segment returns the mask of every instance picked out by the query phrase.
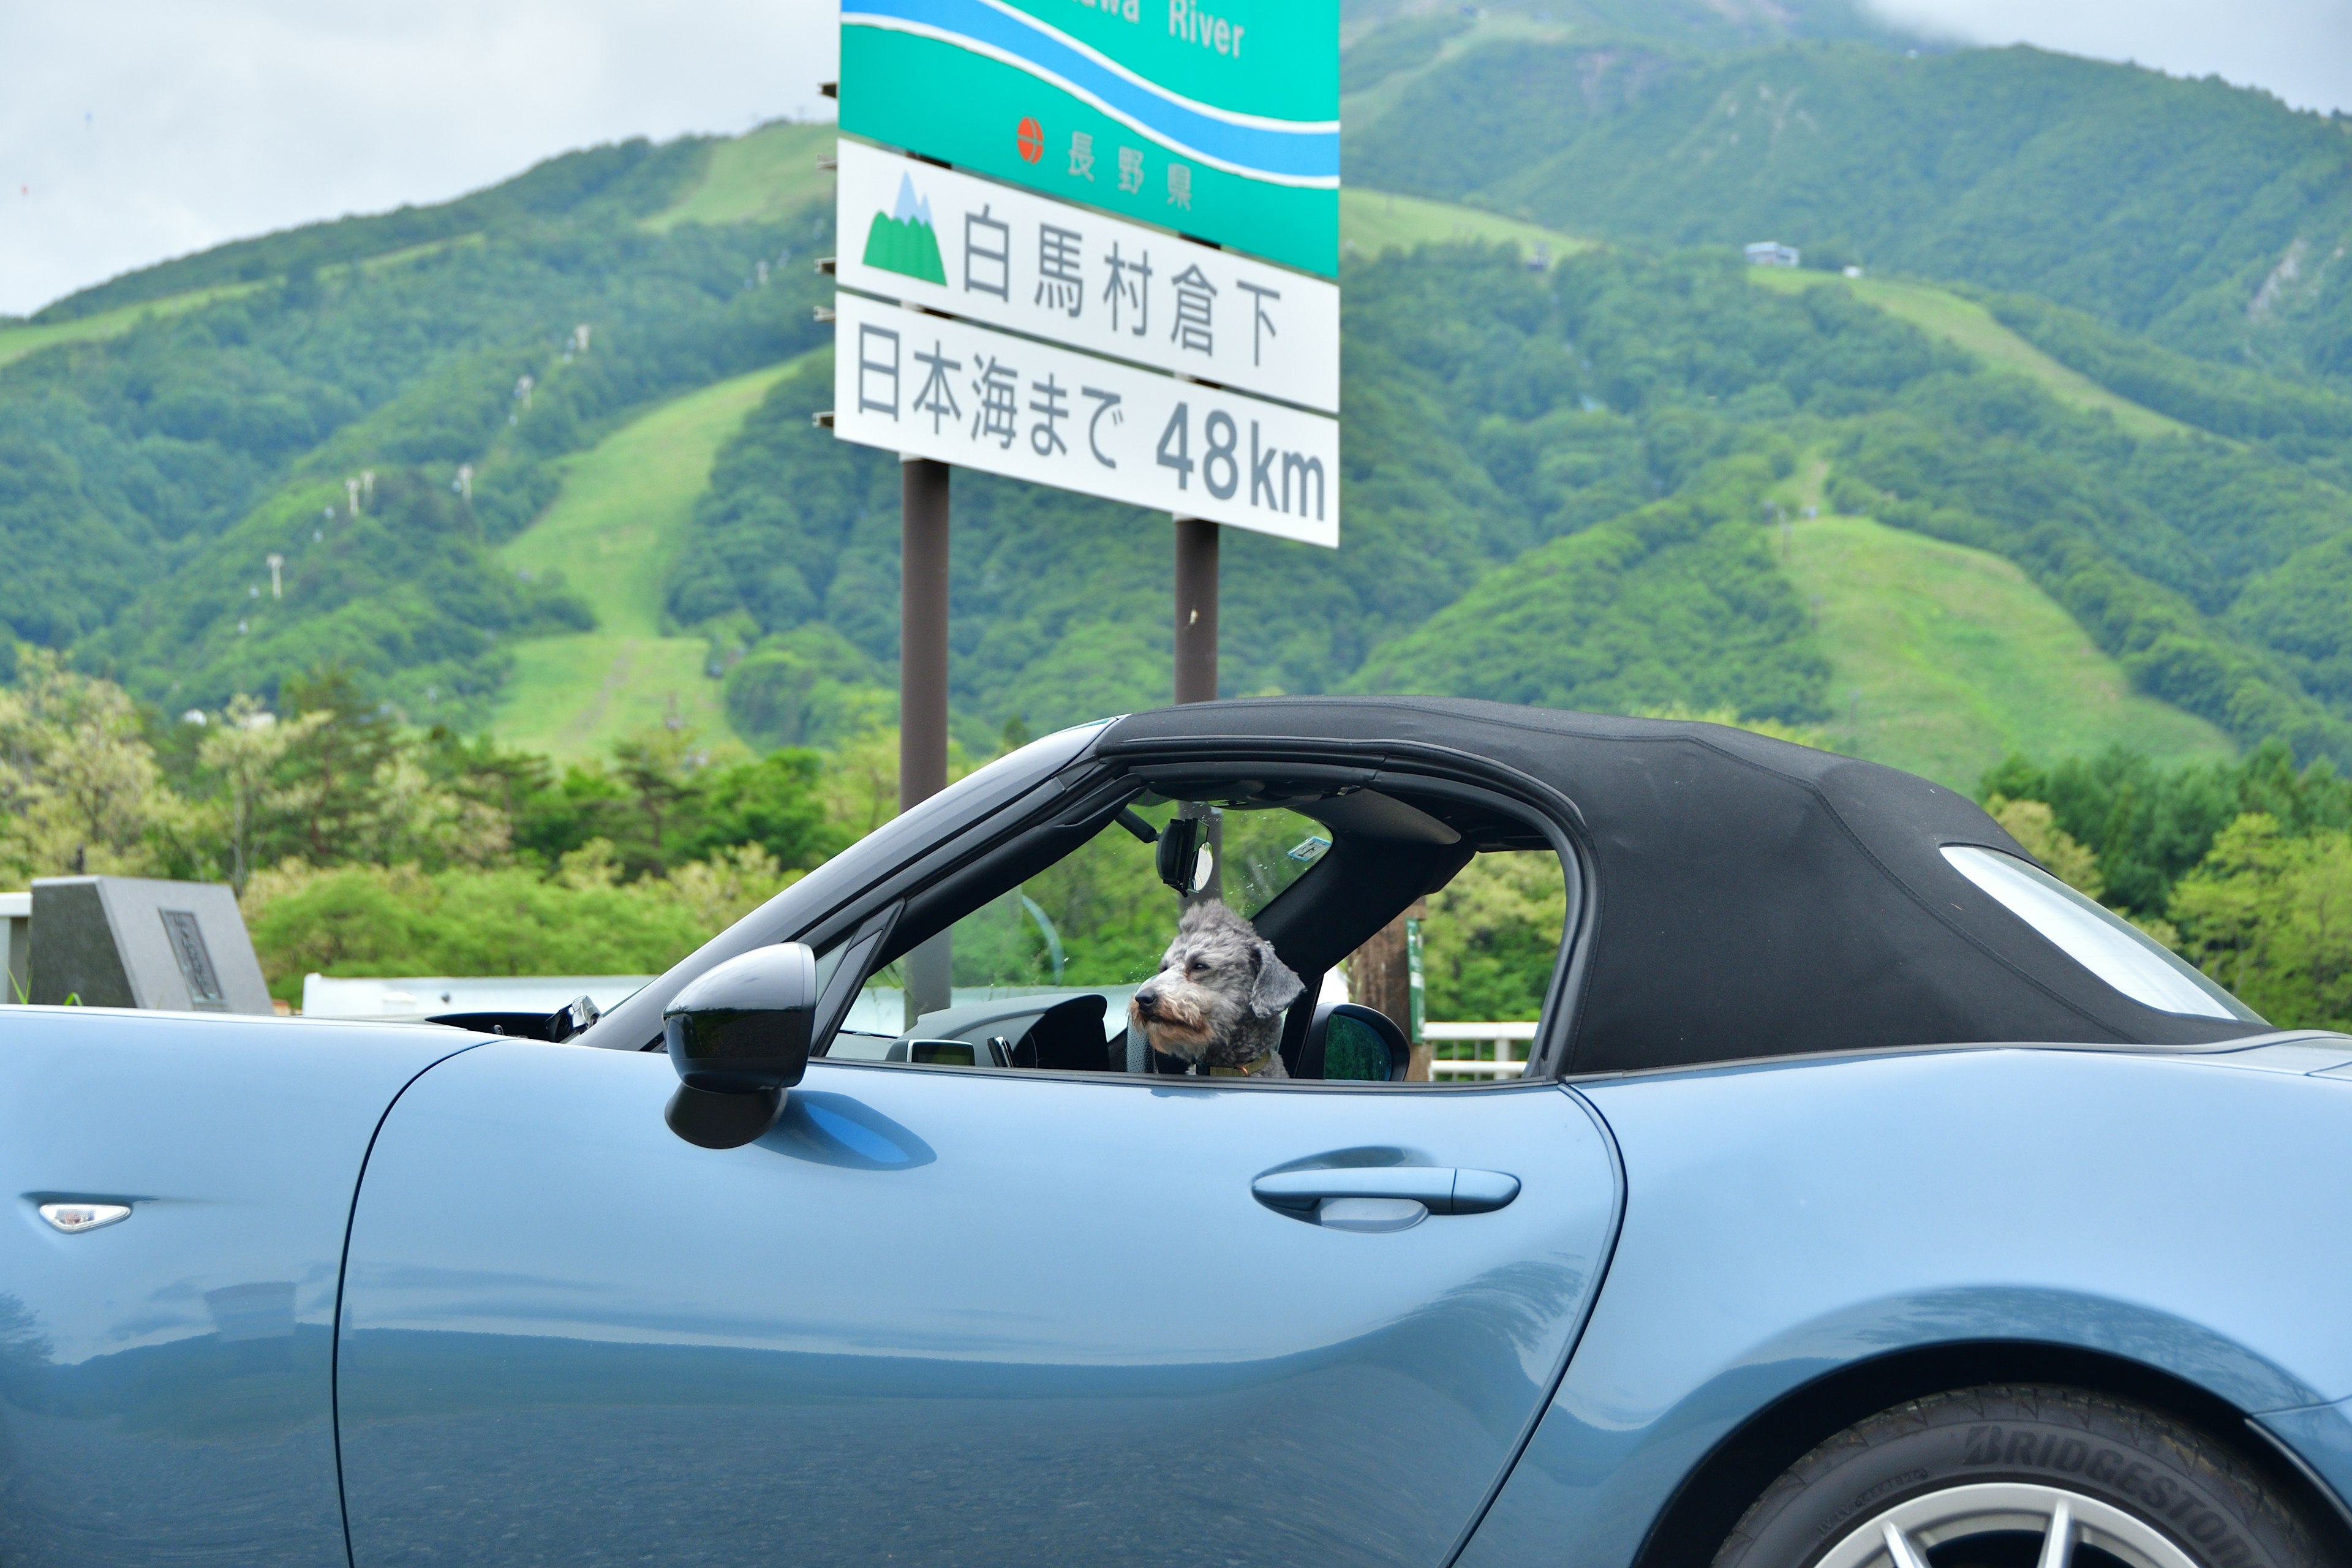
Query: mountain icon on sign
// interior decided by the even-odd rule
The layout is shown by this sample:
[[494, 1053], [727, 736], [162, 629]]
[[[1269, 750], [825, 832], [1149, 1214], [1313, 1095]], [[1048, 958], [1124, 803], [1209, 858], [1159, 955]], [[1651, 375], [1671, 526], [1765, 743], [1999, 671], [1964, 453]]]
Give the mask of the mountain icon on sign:
[[903, 174], [892, 212], [877, 213], [870, 226], [862, 261], [868, 266], [945, 286], [947, 280], [929, 201], [918, 194], [909, 176]]

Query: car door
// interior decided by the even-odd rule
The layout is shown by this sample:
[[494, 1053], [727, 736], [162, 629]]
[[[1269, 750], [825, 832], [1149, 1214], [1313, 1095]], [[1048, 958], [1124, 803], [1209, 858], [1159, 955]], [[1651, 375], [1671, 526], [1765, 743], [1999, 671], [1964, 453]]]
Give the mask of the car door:
[[[353, 1216], [338, 1353], [341, 1463], [355, 1568], [401, 1563], [1440, 1563], [1476, 1518], [1550, 1391], [1598, 1279], [1620, 1201], [1607, 1139], [1580, 1099], [1553, 1085], [1339, 1087], [1026, 1073], [817, 1060], [767, 1136], [729, 1152], [688, 1145], [663, 1124], [674, 1075], [659, 1056], [501, 1040], [430, 1071], [404, 1095], [378, 1135]], [[1450, 1168], [1515, 1178], [1509, 1202], [1386, 1230], [1341, 1230], [1254, 1194], [1267, 1173], [1321, 1170], [1276, 1185], [1344, 1194], [1368, 1168], [1428, 1189]]]

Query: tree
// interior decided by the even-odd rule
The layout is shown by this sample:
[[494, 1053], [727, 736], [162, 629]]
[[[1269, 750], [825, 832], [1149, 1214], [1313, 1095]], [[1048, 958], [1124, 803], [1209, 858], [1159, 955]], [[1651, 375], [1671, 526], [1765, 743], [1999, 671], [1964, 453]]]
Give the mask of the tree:
[[263, 858], [261, 847], [283, 816], [298, 803], [278, 779], [278, 769], [291, 748], [333, 721], [333, 713], [320, 710], [283, 724], [251, 695], [238, 694], [199, 747], [200, 763], [218, 775], [226, 795], [231, 883], [242, 893]]
[[2010, 800], [1997, 795], [1984, 802], [1985, 810], [2051, 874], [2095, 900], [2105, 892], [2105, 885], [2096, 855], [2056, 826], [2052, 806], [2040, 800]]
[[808, 870], [853, 841], [845, 830], [828, 820], [822, 789], [824, 758], [814, 750], [798, 749], [772, 752], [766, 756], [710, 770], [699, 797], [701, 821], [688, 851], [699, 858], [730, 846], [759, 845], [781, 866]]
[[397, 724], [383, 707], [365, 697], [351, 669], [339, 664], [313, 668], [307, 676], [287, 681], [280, 694], [290, 718], [315, 721], [296, 726], [275, 771], [285, 829], [293, 840], [289, 847], [318, 866], [366, 858], [362, 849], [385, 815], [387, 773], [401, 749]]
[[1518, 851], [1478, 854], [1440, 891], [1431, 896], [1424, 934], [1425, 1006], [1430, 1018], [1458, 1020], [1530, 1020], [1538, 1016], [1560, 943], [1566, 906], [1565, 882], [1558, 857], [1549, 852]]
[[166, 790], [133, 705], [119, 686], [70, 672], [48, 649], [28, 648], [19, 657], [16, 686], [0, 689], [0, 869], [13, 880], [34, 876], [100, 872], [139, 874], [155, 868], [152, 837], [187, 816], [185, 806]]
[[662, 874], [692, 833], [692, 816], [700, 804], [702, 755], [695, 751], [690, 731], [660, 730], [614, 745], [614, 772], [630, 795], [634, 808], [631, 832], [623, 845], [625, 859], [631, 872]]
[[2204, 862], [2175, 889], [2170, 909], [2187, 950], [2208, 973], [2279, 1027], [2352, 1028], [2352, 832], [2323, 827], [2295, 836], [2267, 813], [2249, 813], [2222, 831]]

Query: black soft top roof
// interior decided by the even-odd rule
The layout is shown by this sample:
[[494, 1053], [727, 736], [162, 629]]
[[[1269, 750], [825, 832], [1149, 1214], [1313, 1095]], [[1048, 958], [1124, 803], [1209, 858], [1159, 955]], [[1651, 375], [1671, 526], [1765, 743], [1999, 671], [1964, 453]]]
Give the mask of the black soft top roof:
[[1369, 751], [1393, 744], [1399, 763], [1433, 747], [1500, 764], [1552, 786], [1578, 808], [1593, 866], [1591, 943], [1566, 1071], [1648, 1068], [1803, 1053], [1948, 1043], [2013, 1041], [2193, 1045], [2247, 1036], [2262, 1026], [2155, 1011], [2110, 988], [1962, 876], [1939, 852], [1945, 845], [1980, 845], [2023, 857], [2024, 850], [1967, 796], [1900, 771], [1705, 722], [1635, 720], [1460, 700], [1298, 698], [1204, 704], [1129, 715], [1104, 734], [1097, 754], [1153, 751], [1171, 742], [1340, 742]]

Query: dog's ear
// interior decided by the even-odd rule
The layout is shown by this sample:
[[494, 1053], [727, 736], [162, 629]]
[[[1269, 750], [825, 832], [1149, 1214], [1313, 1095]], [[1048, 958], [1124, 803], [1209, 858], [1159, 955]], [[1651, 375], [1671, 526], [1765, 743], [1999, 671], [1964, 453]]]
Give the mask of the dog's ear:
[[1250, 998], [1253, 1014], [1261, 1018], [1272, 1016], [1288, 1006], [1302, 994], [1304, 987], [1300, 978], [1280, 960], [1271, 943], [1261, 938], [1255, 940], [1257, 970]]

